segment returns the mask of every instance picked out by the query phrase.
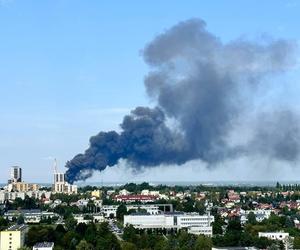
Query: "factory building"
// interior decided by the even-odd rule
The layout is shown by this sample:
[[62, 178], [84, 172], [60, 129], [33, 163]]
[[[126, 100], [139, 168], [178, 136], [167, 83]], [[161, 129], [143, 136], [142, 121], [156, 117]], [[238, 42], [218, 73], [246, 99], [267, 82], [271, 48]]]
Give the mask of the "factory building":
[[212, 236], [212, 228], [211, 223], [214, 222], [214, 216], [208, 215], [200, 215], [196, 213], [190, 213], [172, 212], [174, 213], [152, 214], [140, 214], [138, 213], [130, 215], [124, 215], [124, 226], [128, 225], [132, 225], [138, 229], [175, 229], [173, 230], [186, 229], [189, 233], [198, 234], [196, 235], [202, 234], [208, 236]]

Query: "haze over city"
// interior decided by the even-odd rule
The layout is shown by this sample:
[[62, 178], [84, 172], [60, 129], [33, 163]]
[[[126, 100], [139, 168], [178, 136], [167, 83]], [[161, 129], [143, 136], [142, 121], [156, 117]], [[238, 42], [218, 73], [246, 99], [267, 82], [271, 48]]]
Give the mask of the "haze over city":
[[[251, 1], [246, 2], [230, 1], [211, 1], [204, 3], [193, 1], [186, 3], [173, 1], [141, 3], [137, 1], [101, 3], [93, 0], [88, 5], [81, 1], [34, 1], [2, 0], [0, 4], [0, 81], [1, 87], [0, 110], [2, 119], [0, 125], [1, 173], [0, 182], [6, 182], [10, 165], [22, 166], [24, 179], [37, 182], [51, 182], [54, 159], [58, 160], [59, 170], [66, 171], [65, 164], [78, 154], [83, 153], [89, 146], [89, 138], [103, 131], [115, 130], [122, 133], [120, 126], [124, 117], [137, 107], [144, 106], [152, 108], [159, 107], [167, 118], [167, 128], [171, 128], [170, 137], [163, 138], [168, 142], [180, 140], [185, 147], [168, 148], [160, 142], [166, 153], [159, 157], [156, 152], [151, 159], [142, 161], [138, 153], [121, 152], [118, 156], [119, 164], [99, 171], [88, 172], [89, 181], [177, 181], [296, 180], [300, 173], [299, 162], [300, 137], [299, 128], [299, 81], [300, 77], [298, 44], [300, 40], [299, 17], [300, 4], [296, 1]], [[179, 106], [183, 111], [172, 110], [178, 95], [171, 95], [172, 101], [167, 101], [161, 90], [157, 90], [157, 86], [166, 82], [157, 80], [155, 85], [152, 76], [157, 77], [161, 73], [176, 82], [183, 78], [192, 83], [195, 75], [186, 73], [195, 66], [199, 67], [199, 59], [196, 55], [201, 55], [208, 67], [200, 67], [206, 75], [206, 69], [219, 73], [223, 71], [236, 79], [220, 86], [227, 78], [207, 80], [208, 89], [213, 88], [212, 93], [223, 101], [215, 102], [194, 100], [189, 103], [202, 105], [205, 109], [196, 109], [204, 119], [214, 113], [198, 134], [199, 124], [190, 125], [189, 119], [181, 115], [190, 105]], [[178, 122], [188, 136], [192, 127], [196, 136], [174, 137]], [[168, 59], [175, 57], [171, 46], [174, 36], [177, 43], [174, 47], [183, 59], [175, 62]], [[215, 52], [214, 56], [199, 53], [203, 44]], [[184, 49], [185, 44], [194, 46], [196, 56]], [[83, 171], [103, 168], [91, 163]], [[76, 172], [73, 181], [86, 179]], [[198, 136], [208, 140], [197, 143], [193, 142]], [[253, 131], [259, 131], [256, 137], [252, 140]], [[178, 101], [191, 99], [180, 96]], [[248, 137], [250, 142], [239, 142]], [[150, 166], [142, 169], [136, 165]], [[193, 84], [186, 84], [193, 91]], [[192, 63], [187, 66], [185, 60]], [[147, 115], [155, 113], [146, 111]], [[154, 115], [161, 117], [159, 112]]]

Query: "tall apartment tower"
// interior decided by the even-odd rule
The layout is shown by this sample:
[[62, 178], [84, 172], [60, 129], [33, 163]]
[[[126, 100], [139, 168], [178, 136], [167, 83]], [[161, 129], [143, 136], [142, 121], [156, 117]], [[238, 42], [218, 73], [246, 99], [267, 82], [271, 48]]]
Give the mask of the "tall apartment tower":
[[14, 166], [12, 167], [11, 168], [11, 172], [10, 176], [11, 174], [10, 178], [11, 177], [9, 181], [11, 183], [22, 182], [22, 168], [18, 167], [19, 166]]

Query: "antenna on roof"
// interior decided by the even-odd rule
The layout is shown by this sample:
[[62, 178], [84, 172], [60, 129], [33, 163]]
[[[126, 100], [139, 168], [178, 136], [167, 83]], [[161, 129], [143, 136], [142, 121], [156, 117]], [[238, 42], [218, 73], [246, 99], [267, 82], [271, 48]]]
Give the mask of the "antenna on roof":
[[54, 169], [54, 173], [58, 173], [57, 166], [57, 160], [55, 157], [54, 161], [54, 165], [53, 167]]

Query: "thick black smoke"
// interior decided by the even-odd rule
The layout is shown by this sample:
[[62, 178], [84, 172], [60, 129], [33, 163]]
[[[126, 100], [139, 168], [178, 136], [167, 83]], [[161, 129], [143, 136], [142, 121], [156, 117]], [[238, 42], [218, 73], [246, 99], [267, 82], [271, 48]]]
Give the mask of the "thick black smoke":
[[[245, 103], [242, 98], [267, 77], [284, 71], [290, 68], [295, 62], [293, 55], [294, 49], [293, 43], [283, 40], [278, 40], [260, 43], [246, 41], [241, 39], [224, 44], [214, 35], [206, 30], [204, 21], [197, 19], [192, 19], [178, 24], [155, 38], [143, 51], [144, 59], [151, 69], [150, 73], [145, 77], [145, 86], [150, 97], [157, 102], [157, 108], [138, 107], [125, 117], [121, 126], [122, 130], [120, 134], [113, 132], [106, 133], [102, 132], [90, 139], [90, 146], [84, 154], [79, 154], [67, 163], [67, 177], [70, 182], [85, 179], [91, 176], [94, 170], [101, 171], [107, 167], [116, 165], [120, 159], [126, 159], [131, 166], [138, 168], [142, 166], [154, 166], [162, 164], [181, 164], [193, 159], [201, 159], [211, 164], [232, 156], [235, 150], [229, 147], [226, 142], [226, 137], [231, 130], [234, 120], [243, 112]], [[285, 141], [283, 153], [281, 147], [281, 141], [286, 139], [286, 136], [293, 137], [295, 132], [299, 136], [298, 122], [295, 129], [289, 129], [289, 124], [282, 123], [280, 129], [284, 131], [279, 138], [276, 133], [270, 134], [270, 130], [258, 130], [249, 146], [259, 144], [257, 138], [263, 137], [267, 138], [261, 146], [256, 146], [259, 150], [266, 147], [270, 149], [261, 151], [275, 158], [287, 160], [298, 156], [299, 148], [295, 149], [294, 141]], [[176, 122], [176, 127], [166, 126], [166, 118]]]
[[121, 158], [126, 159], [134, 166], [152, 166], [161, 164], [162, 162], [172, 164], [176, 163], [179, 164], [189, 160], [188, 151], [185, 146], [182, 136], [171, 131], [165, 124], [165, 114], [158, 108], [151, 109], [146, 107], [138, 107], [129, 115], [125, 116], [121, 127], [124, 131], [119, 134], [115, 131], [107, 132], [101, 132], [97, 135], [90, 138], [90, 147], [86, 150], [84, 154], [80, 154], [74, 157], [73, 160], [67, 163], [68, 170], [67, 177], [70, 182], [85, 179], [91, 176], [94, 170], [102, 171], [108, 166], [115, 166]]

